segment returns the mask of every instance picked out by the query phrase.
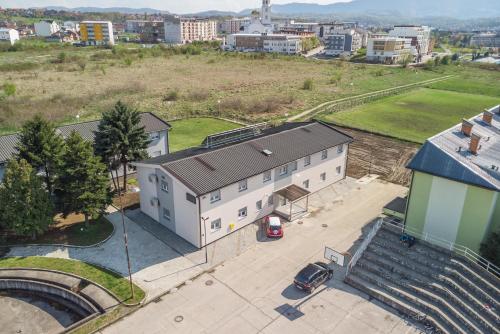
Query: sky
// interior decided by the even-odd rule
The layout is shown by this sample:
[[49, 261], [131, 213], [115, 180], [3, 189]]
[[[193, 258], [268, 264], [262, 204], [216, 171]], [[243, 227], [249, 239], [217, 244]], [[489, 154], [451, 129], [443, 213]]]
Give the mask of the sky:
[[[256, 8], [261, 6], [261, 0], [143, 0], [139, 1], [135, 0], [81, 0], [77, 1], [71, 0], [0, 0], [0, 7], [20, 8], [52, 6], [79, 7], [127, 7], [136, 8], [147, 7], [157, 9], [166, 10], [175, 13], [183, 14], [184, 13], [191, 13], [210, 10], [239, 11], [250, 8]], [[350, 0], [271, 0], [272, 4], [287, 3], [295, 2], [308, 3], [328, 4], [338, 2], [347, 2]]]

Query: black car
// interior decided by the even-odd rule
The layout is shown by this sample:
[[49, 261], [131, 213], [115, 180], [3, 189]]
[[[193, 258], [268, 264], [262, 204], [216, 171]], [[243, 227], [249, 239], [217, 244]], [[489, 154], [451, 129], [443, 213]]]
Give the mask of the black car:
[[316, 262], [313, 264], [309, 264], [298, 273], [294, 280], [294, 284], [297, 288], [311, 293], [319, 286], [326, 281], [333, 277], [333, 270], [328, 267], [328, 265], [322, 262]]

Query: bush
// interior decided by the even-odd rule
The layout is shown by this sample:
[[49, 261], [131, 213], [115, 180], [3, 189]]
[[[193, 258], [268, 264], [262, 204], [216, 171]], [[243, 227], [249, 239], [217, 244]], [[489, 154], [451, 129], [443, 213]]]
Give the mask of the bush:
[[340, 73], [335, 73], [335, 75], [334, 73], [330, 79], [330, 84], [338, 85], [340, 82], [342, 78], [342, 74]]
[[163, 101], [177, 101], [179, 97], [179, 95], [177, 91], [173, 90], [171, 90], [163, 97]]
[[447, 55], [445, 55], [441, 60], [441, 64], [444, 65], [449, 65], [451, 61], [450, 57]]
[[57, 57], [57, 61], [58, 63], [62, 63], [66, 62], [67, 57], [65, 52], [60, 52]]
[[79, 61], [78, 59], [78, 65], [82, 71], [84, 71], [86, 67], [86, 61], [84, 59], [80, 59]]
[[4, 82], [2, 89], [3, 87], [4, 94], [7, 96], [11, 96], [15, 95], [16, 91], [16, 87], [14, 83], [10, 83], [6, 82], [5, 84]]
[[301, 87], [305, 90], [313, 90], [313, 80], [311, 79], [306, 79], [303, 84], [303, 87]]
[[133, 62], [131, 58], [130, 57], [126, 57], [124, 60], [124, 64], [127, 66], [131, 66]]

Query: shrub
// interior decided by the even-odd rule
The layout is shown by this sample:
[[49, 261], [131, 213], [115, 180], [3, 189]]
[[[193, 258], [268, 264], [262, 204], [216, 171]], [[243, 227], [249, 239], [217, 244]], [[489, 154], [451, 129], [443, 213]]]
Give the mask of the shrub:
[[163, 101], [177, 101], [179, 97], [179, 95], [177, 91], [173, 90], [171, 90], [163, 97]]
[[79, 61], [78, 59], [78, 65], [81, 70], [84, 71], [86, 67], [86, 61], [84, 59], [80, 59]]
[[66, 62], [67, 58], [67, 56], [65, 52], [60, 52], [57, 56], [57, 61], [58, 63], [62, 63]]
[[130, 57], [126, 57], [124, 60], [124, 64], [127, 66], [131, 66], [133, 62], [131, 58]]
[[303, 84], [303, 87], [301, 87], [305, 90], [313, 90], [313, 80], [311, 79], [306, 79]]
[[7, 82], [3, 84], [3, 90], [5, 95], [7, 96], [11, 96], [15, 95], [16, 91], [16, 87], [14, 83], [11, 83]]
[[39, 64], [30, 62], [20, 62], [18, 63], [11, 63], [1, 64], [0, 67], [0, 72], [6, 72], [10, 71], [15, 72], [26, 71], [35, 69], [39, 67]]
[[342, 74], [340, 73], [335, 73], [335, 75], [334, 73], [330, 79], [330, 84], [338, 85], [340, 82], [342, 78]]
[[445, 55], [441, 60], [441, 64], [444, 65], [449, 65], [451, 61], [449, 56], [447, 55]]
[[374, 74], [376, 77], [380, 77], [384, 75], [384, 70], [382, 69], [377, 69], [374, 73]]

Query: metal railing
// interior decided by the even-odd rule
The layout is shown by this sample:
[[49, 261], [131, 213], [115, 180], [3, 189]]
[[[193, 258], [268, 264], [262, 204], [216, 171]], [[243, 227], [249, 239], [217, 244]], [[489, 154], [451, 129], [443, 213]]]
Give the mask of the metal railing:
[[393, 218], [379, 218], [372, 229], [367, 236], [349, 262], [347, 267], [346, 276], [348, 275], [357, 262], [361, 257], [371, 241], [383, 225], [398, 229], [403, 233], [411, 235], [419, 239], [451, 251], [459, 255], [476, 264], [483, 269], [497, 277], [500, 277], [500, 268], [467, 247], [432, 235], [428, 233], [421, 233], [412, 228], [406, 226], [399, 221]]
[[372, 229], [365, 238], [355, 253], [351, 258], [347, 266], [346, 275], [347, 276], [358, 261], [362, 256], [364, 252], [374, 237], [380, 229], [383, 224], [383, 218], [381, 218], [377, 220]]

